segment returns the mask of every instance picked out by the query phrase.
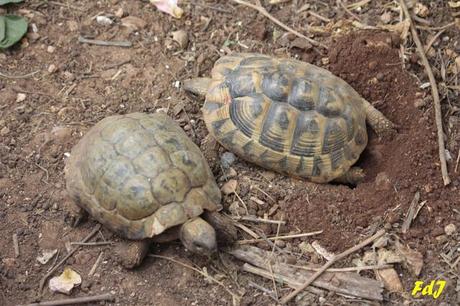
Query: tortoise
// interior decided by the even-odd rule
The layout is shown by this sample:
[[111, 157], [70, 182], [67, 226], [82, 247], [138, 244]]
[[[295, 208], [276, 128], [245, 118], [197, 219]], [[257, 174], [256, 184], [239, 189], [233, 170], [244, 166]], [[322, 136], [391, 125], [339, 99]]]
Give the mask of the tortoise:
[[353, 166], [366, 146], [368, 139], [366, 128], [366, 121], [379, 136], [394, 135], [395, 125], [360, 95], [346, 82], [325, 69], [295, 59], [285, 58], [280, 59], [257, 53], [237, 53], [221, 57], [216, 62], [211, 73], [211, 78], [198, 78], [185, 80], [183, 86], [185, 90], [197, 95], [205, 95], [205, 102], [202, 108], [204, 120], [208, 131], [222, 146], [236, 154], [243, 159], [267, 169], [297, 177], [304, 178], [317, 183], [326, 183], [332, 181], [355, 184], [364, 178], [363, 170]]
[[133, 113], [107, 117], [93, 126], [73, 148], [65, 166], [66, 188], [71, 199], [82, 209], [108, 228], [123, 237], [133, 241], [126, 241], [118, 247], [118, 252], [130, 258], [121, 258], [124, 265], [129, 268], [140, 264], [147, 251], [151, 241], [163, 242], [179, 238], [187, 249], [195, 253], [209, 255], [217, 249], [216, 230], [218, 237], [230, 242], [237, 233], [230, 221], [217, 213], [220, 209], [221, 194], [210, 169], [200, 150], [187, 136], [177, 123], [164, 114]]

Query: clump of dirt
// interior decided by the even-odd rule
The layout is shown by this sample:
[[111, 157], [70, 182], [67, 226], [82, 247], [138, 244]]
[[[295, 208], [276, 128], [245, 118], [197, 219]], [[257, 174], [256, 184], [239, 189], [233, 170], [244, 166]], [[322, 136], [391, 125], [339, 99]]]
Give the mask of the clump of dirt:
[[370, 130], [369, 144], [358, 163], [365, 170], [366, 180], [353, 189], [345, 186], [327, 185], [317, 185], [313, 190], [304, 182], [296, 182], [291, 193], [284, 198], [283, 207], [292, 228], [299, 228], [305, 231], [322, 229], [321, 241], [330, 251], [339, 251], [356, 243], [359, 235], [365, 228], [383, 225], [390, 229], [400, 227], [416, 191], [420, 191], [422, 200], [427, 200], [426, 209], [423, 209], [407, 235], [420, 238], [415, 242], [419, 250], [426, 250], [427, 246], [426, 242], [442, 232], [443, 227], [456, 219], [451, 208], [459, 203], [459, 198], [455, 196], [458, 184], [458, 177], [454, 177], [451, 188], [444, 188], [439, 169], [437, 150], [436, 129], [433, 122], [433, 110], [428, 106], [422, 109], [417, 108], [414, 102], [425, 94], [418, 89], [415, 79], [402, 69], [402, 62], [398, 53], [398, 37], [384, 32], [366, 32], [353, 33], [337, 38], [328, 55], [329, 61], [329, 70], [347, 82], [398, 126], [398, 134], [391, 140], [381, 140]]

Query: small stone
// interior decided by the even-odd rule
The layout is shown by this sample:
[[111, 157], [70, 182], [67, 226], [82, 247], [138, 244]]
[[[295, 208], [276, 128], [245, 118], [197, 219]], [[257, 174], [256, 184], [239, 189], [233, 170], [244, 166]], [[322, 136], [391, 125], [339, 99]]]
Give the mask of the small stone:
[[222, 186], [221, 190], [225, 195], [229, 195], [230, 194], [235, 193], [238, 183], [235, 179], [231, 179]]
[[420, 108], [419, 109], [424, 107], [426, 105], [426, 101], [423, 99], [417, 99], [414, 101], [414, 105], [416, 108]]
[[176, 41], [179, 45], [181, 49], [186, 49], [188, 45], [189, 40], [187, 32], [183, 30], [180, 30], [172, 32], [172, 37], [174, 41]]
[[308, 50], [312, 48], [313, 46], [307, 40], [297, 37], [299, 38], [294, 39], [291, 43], [291, 47], [299, 48], [300, 49], [304, 50]]
[[4, 127], [0, 130], [0, 134], [1, 136], [5, 136], [9, 134], [10, 131], [8, 127], [4, 126], [6, 127]]
[[34, 42], [38, 40], [40, 37], [40, 35], [39, 34], [34, 32], [31, 32], [27, 34], [27, 38], [28, 38], [30, 42]]
[[48, 71], [50, 73], [54, 73], [57, 69], [56, 65], [52, 64], [50, 66], [49, 64]]
[[370, 61], [368, 65], [369, 69], [373, 70], [374, 69], [376, 68], [378, 64], [377, 61]]
[[375, 183], [378, 190], [391, 190], [392, 186], [391, 182], [386, 172], [381, 172], [379, 173], [378, 173], [375, 179]]
[[121, 20], [122, 25], [132, 31], [138, 31], [146, 27], [147, 23], [142, 19], [138, 17], [133, 16], [129, 16], [122, 19]]
[[298, 246], [300, 250], [304, 253], [314, 253], [315, 251], [313, 247], [312, 247], [310, 243], [305, 242], [301, 242]]
[[22, 93], [18, 93], [17, 95], [16, 102], [19, 103], [25, 101], [26, 97], [26, 94]]
[[455, 225], [453, 224], [449, 224], [445, 226], [444, 230], [446, 234], [446, 235], [450, 236], [456, 233], [457, 230]]
[[110, 18], [106, 16], [97, 16], [96, 18], [96, 22], [101, 25], [107, 26], [113, 24], [113, 20]]
[[228, 178], [233, 178], [237, 176], [237, 173], [235, 169], [231, 167], [229, 168], [228, 169], [225, 175], [227, 179]]
[[54, 53], [56, 49], [54, 46], [48, 46], [47, 48], [47, 52], [50, 53]]
[[221, 159], [221, 166], [225, 169], [229, 168], [236, 160], [236, 156], [232, 153], [230, 152], [226, 152], [222, 154]]
[[380, 16], [380, 20], [385, 24], [387, 24], [391, 22], [392, 16], [390, 12], [386, 12], [384, 13]]
[[233, 202], [229, 205], [228, 209], [231, 214], [234, 215], [238, 216], [239, 214], [239, 204], [236, 200], [235, 202]]
[[282, 240], [275, 240], [275, 244], [277, 247], [284, 248], [286, 246], [286, 242]]

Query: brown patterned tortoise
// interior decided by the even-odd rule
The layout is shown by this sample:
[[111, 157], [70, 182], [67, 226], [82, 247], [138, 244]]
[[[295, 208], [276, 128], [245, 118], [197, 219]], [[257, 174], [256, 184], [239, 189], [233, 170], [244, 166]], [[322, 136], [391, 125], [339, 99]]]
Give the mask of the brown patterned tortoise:
[[108, 228], [131, 241], [126, 241], [117, 247], [123, 264], [129, 268], [140, 264], [147, 251], [151, 241], [162, 242], [179, 238], [187, 249], [196, 253], [209, 255], [216, 250], [216, 231], [219, 240], [229, 242], [235, 238], [236, 232], [230, 221], [216, 212], [220, 208], [221, 195], [210, 168], [199, 149], [173, 120], [164, 114], [157, 114], [132, 113], [132, 114], [111, 116], [100, 121], [88, 131], [72, 150], [65, 167], [66, 188], [70, 196], [78, 206]]
[[334, 181], [356, 184], [364, 177], [362, 170], [352, 166], [358, 159], [367, 144], [366, 121], [379, 136], [394, 134], [395, 127], [386, 117], [363, 98], [347, 83], [326, 70], [307, 63], [292, 59], [279, 59], [260, 54], [248, 53], [238, 53], [221, 57], [215, 64], [210, 78], [197, 78], [184, 81], [184, 89], [197, 95], [205, 95], [206, 99], [202, 109], [205, 123], [211, 135], [228, 150], [234, 152], [243, 159], [265, 168], [296, 177], [302, 177], [318, 183]]

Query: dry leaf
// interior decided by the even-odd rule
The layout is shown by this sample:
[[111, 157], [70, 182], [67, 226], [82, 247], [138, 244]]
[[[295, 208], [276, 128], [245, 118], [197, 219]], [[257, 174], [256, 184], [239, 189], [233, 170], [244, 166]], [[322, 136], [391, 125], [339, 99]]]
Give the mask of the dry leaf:
[[43, 265], [44, 265], [51, 259], [52, 259], [57, 252], [57, 249], [53, 249], [55, 250], [44, 250], [42, 251], [42, 255], [37, 257], [37, 261], [38, 261]]
[[183, 14], [183, 10], [177, 6], [177, 0], [150, 0], [150, 2], [156, 6], [158, 10], [169, 14], [176, 18], [181, 18]]
[[177, 42], [179, 45], [181, 49], [186, 49], [189, 41], [188, 36], [186, 31], [183, 30], [180, 30], [172, 32], [172, 36], [173, 40]]
[[403, 259], [400, 255], [395, 252], [391, 250], [383, 249], [379, 249], [377, 253], [378, 255], [378, 264], [381, 265], [395, 263], [400, 263], [404, 260]]
[[405, 19], [405, 20], [396, 24], [392, 25], [384, 25], [381, 27], [387, 30], [396, 32], [400, 34], [400, 38], [405, 41], [407, 37], [410, 29], [410, 21], [407, 19]]
[[429, 11], [428, 7], [423, 4], [419, 2], [417, 2], [414, 9], [414, 13], [419, 16], [425, 18], [423, 17], [427, 17], [429, 15]]
[[128, 16], [126, 17], [121, 19], [122, 26], [126, 26], [125, 27], [134, 31], [138, 31], [142, 29], [146, 26], [146, 22], [142, 19], [138, 17], [132, 16]]
[[235, 192], [238, 184], [236, 180], [232, 179], [231, 179], [222, 186], [221, 191], [226, 195], [227, 195], [231, 194]]
[[51, 291], [56, 292], [60, 292], [66, 294], [70, 294], [70, 293], [74, 287], [80, 285], [82, 280], [80, 275], [76, 272], [70, 268], [65, 268], [64, 272], [59, 276], [55, 277], [52, 278], [49, 283], [49, 287]]
[[385, 288], [390, 292], [402, 292], [405, 290], [404, 289], [397, 273], [393, 268], [387, 268], [389, 269], [385, 269], [375, 270], [377, 276], [379, 280], [383, 282]]
[[423, 255], [419, 252], [415, 250], [410, 249], [410, 248], [405, 246], [398, 242], [396, 242], [396, 248], [398, 253], [399, 253], [403, 260], [403, 262], [408, 270], [416, 276], [418, 276], [420, 273], [423, 266]]

